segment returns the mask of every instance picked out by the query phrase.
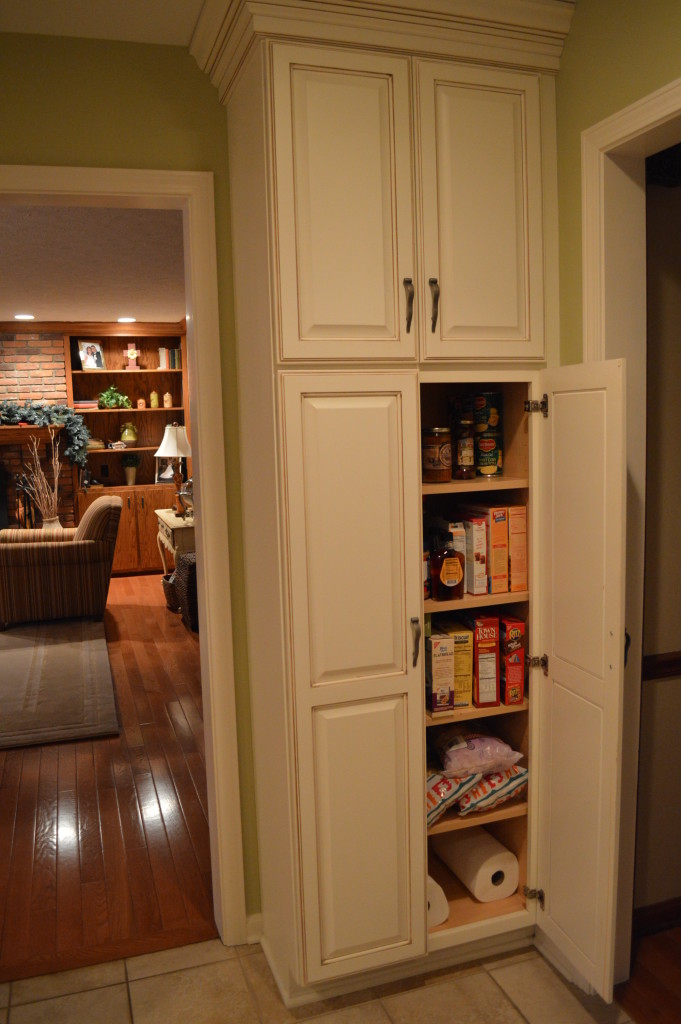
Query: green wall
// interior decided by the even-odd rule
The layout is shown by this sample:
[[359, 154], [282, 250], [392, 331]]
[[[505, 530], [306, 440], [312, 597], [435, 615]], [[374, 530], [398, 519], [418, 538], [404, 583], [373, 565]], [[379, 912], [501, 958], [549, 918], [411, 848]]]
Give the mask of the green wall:
[[181, 48], [9, 34], [0, 34], [0, 163], [14, 164], [210, 171], [214, 173], [221, 346], [231, 566], [244, 855], [248, 914], [259, 911], [259, 892], [243, 588], [237, 407], [229, 204], [226, 110], [218, 102], [217, 92], [186, 50]]
[[578, 0], [565, 48], [557, 81], [557, 97], [560, 257], [561, 359], [563, 363], [580, 362], [582, 357], [581, 215], [581, 132], [681, 76], [681, 3], [677, 0]]

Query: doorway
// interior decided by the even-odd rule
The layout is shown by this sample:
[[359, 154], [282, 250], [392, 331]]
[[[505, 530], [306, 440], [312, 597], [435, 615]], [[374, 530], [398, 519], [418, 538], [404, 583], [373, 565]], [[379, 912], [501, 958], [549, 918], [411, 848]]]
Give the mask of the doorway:
[[231, 945], [245, 942], [246, 927], [233, 665], [225, 462], [223, 432], [213, 428], [223, 422], [221, 379], [215, 368], [220, 365], [213, 181], [210, 173], [0, 165], [0, 202], [175, 209], [182, 211], [183, 224], [190, 390], [189, 398], [190, 416], [197, 440], [197, 452], [193, 459], [197, 515], [196, 532], [200, 652], [205, 729], [207, 782], [214, 913], [216, 924], [223, 942]]
[[630, 963], [635, 864], [641, 692], [645, 558], [646, 436], [645, 428], [647, 335], [645, 159], [681, 141], [681, 81], [674, 82], [595, 126], [582, 134], [582, 198], [584, 310], [584, 362], [625, 356], [627, 363], [627, 476], [627, 579], [626, 622], [631, 641], [625, 679], [625, 710], [622, 746], [622, 784], [615, 981], [627, 979]]

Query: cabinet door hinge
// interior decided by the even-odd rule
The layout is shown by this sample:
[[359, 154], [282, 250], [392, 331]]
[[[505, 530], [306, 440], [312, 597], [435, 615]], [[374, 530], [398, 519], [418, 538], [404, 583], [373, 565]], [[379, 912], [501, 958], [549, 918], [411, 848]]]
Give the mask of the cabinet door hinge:
[[545, 894], [543, 889], [532, 889], [525, 885], [523, 888], [523, 894], [527, 900], [537, 900], [541, 909], [544, 910], [545, 906]]
[[542, 668], [544, 675], [548, 677], [548, 656], [544, 654], [541, 656], [531, 656], [527, 655], [525, 661], [527, 667], [532, 668]]
[[541, 400], [524, 400], [524, 408], [525, 412], [541, 412], [544, 417], [548, 417], [548, 397], [545, 392]]

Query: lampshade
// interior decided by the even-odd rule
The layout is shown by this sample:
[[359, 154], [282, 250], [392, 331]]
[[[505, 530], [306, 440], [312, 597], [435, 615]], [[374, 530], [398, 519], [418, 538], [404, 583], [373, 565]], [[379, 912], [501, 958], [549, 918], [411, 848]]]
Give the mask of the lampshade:
[[165, 457], [169, 458], [190, 457], [192, 453], [185, 427], [176, 423], [166, 424], [164, 435], [160, 446], [155, 453], [155, 457]]

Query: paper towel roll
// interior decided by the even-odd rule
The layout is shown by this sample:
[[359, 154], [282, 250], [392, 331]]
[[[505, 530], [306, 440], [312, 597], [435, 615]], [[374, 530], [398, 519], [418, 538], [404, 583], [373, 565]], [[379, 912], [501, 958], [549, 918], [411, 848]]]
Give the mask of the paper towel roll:
[[506, 898], [517, 890], [519, 878], [519, 868], [516, 856], [481, 826], [434, 836], [431, 841], [433, 850], [476, 899], [483, 903]]
[[429, 874], [427, 880], [427, 927], [430, 928], [444, 923], [449, 917], [449, 905], [443, 889]]

